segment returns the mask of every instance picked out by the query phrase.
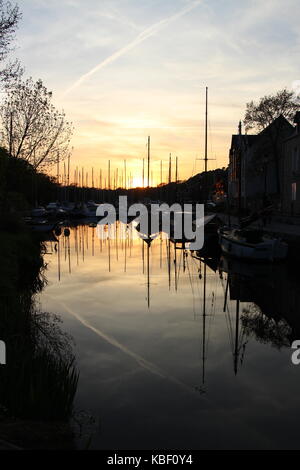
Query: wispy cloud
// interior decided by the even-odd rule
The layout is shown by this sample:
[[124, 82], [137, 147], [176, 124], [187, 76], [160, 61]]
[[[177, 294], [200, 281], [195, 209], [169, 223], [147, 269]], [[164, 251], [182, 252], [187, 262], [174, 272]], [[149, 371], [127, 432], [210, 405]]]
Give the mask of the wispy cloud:
[[[281, 0], [252, 0], [242, 3], [235, 0], [168, 0], [164, 2], [157, 0], [69, 0], [27, 0], [22, 2], [23, 20], [18, 31], [19, 45], [17, 54], [26, 67], [27, 73], [36, 78], [41, 77], [54, 93], [55, 104], [63, 107], [76, 128], [73, 139], [74, 151], [73, 165], [89, 162], [95, 167], [104, 167], [108, 158], [122, 166], [124, 154], [134, 162], [142, 155], [147, 136], [151, 133], [153, 154], [167, 161], [170, 151], [181, 158], [181, 178], [190, 176], [196, 154], [200, 156], [204, 142], [204, 87], [209, 86], [209, 118], [211, 125], [212, 156], [217, 153], [218, 161], [212, 161], [211, 166], [227, 164], [231, 133], [235, 131], [238, 122], [243, 116], [246, 103], [290, 85], [299, 78], [300, 31], [297, 11], [299, 0], [285, 0], [284, 10]], [[66, 99], [62, 99], [63, 93], [70, 93]], [[159, 174], [159, 169], [153, 168], [154, 173]]]
[[178, 12], [169, 17], [165, 18], [154, 24], [144, 30], [131, 42], [108, 57], [93, 68], [90, 71], [83, 75], [73, 84], [64, 92], [63, 96], [65, 96], [76, 89], [84, 82], [97, 72], [113, 62], [149, 38], [157, 33], [172, 22], [175, 21], [184, 15], [190, 12], [202, 3], [202, 0], [196, 0], [185, 7]]

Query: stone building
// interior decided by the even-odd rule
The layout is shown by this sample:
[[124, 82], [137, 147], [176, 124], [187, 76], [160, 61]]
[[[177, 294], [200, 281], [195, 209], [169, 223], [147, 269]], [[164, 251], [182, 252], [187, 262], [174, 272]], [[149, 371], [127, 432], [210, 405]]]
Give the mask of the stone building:
[[293, 126], [281, 115], [262, 131], [256, 135], [241, 134], [241, 123], [239, 129], [239, 134], [233, 135], [229, 155], [228, 190], [229, 198], [231, 205], [237, 208], [251, 211], [260, 209], [266, 205], [272, 203], [276, 210], [281, 212], [285, 185], [284, 167], [284, 160], [285, 156], [284, 145], [286, 139], [290, 137], [294, 131]]
[[294, 119], [296, 125], [290, 137], [287, 138], [284, 143], [284, 187], [282, 208], [285, 215], [292, 216], [300, 216], [300, 112], [297, 112]]

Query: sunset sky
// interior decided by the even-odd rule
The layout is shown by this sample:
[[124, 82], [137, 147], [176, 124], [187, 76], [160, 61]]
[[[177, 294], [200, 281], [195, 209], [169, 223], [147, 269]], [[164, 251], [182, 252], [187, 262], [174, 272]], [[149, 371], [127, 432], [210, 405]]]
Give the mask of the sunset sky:
[[160, 160], [164, 160], [164, 179], [166, 180], [169, 153], [179, 158], [179, 177], [183, 179], [203, 170], [203, 159], [204, 143], [204, 126], [205, 86], [209, 87], [209, 158], [209, 168], [227, 166], [231, 134], [236, 132], [239, 119], [243, 118], [246, 102], [285, 87], [290, 89], [294, 81], [300, 79], [299, 62], [300, 49], [299, 0], [251, 0], [244, 2], [233, 0], [50, 0], [19, 0], [23, 16], [17, 35], [17, 48], [15, 53], [25, 66], [27, 74], [35, 79], [42, 78], [46, 86], [53, 91], [57, 107], [64, 109], [75, 127], [72, 166], [83, 165], [88, 171], [94, 166], [96, 175], [101, 167], [105, 175], [108, 160], [111, 160], [112, 170], [123, 167], [123, 160], [127, 159], [128, 175], [131, 171], [136, 184], [140, 183], [142, 172], [142, 160], [146, 155], [147, 136], [151, 135], [154, 183], [159, 183]]

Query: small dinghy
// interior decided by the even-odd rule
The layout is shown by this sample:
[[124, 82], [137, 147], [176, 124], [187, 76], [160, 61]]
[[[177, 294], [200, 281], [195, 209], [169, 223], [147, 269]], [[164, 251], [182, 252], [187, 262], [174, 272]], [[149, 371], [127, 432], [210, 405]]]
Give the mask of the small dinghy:
[[223, 229], [219, 229], [219, 240], [223, 253], [238, 258], [252, 260], [273, 261], [286, 259], [288, 252], [288, 245], [280, 239], [265, 235], [260, 230], [222, 228]]

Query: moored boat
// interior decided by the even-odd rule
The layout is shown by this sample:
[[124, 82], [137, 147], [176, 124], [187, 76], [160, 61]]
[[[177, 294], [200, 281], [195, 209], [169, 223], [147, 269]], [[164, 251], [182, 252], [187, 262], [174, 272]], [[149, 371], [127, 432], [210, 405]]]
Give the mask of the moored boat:
[[31, 216], [37, 218], [44, 217], [48, 214], [47, 213], [44, 207], [40, 206], [41, 207], [37, 207], [31, 210]]
[[286, 258], [288, 253], [288, 245], [280, 239], [269, 236], [258, 230], [221, 228], [223, 229], [219, 229], [219, 241], [222, 251], [227, 255], [243, 259], [269, 261], [282, 260]]

